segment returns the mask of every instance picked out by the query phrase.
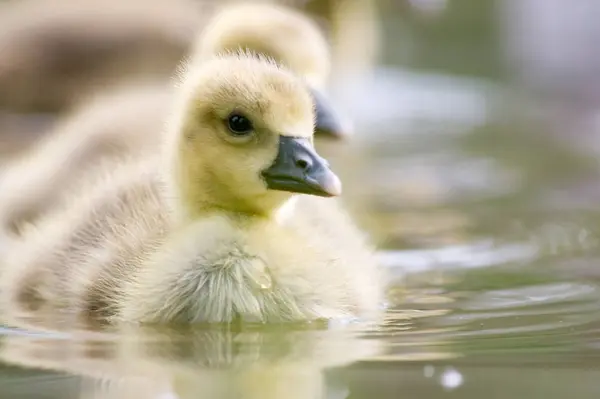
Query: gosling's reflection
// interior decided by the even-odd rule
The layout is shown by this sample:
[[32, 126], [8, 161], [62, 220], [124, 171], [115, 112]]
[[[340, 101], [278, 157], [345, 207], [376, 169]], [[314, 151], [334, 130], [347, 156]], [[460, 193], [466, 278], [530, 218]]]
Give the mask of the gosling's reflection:
[[55, 334], [45, 332], [37, 334], [16, 334], [3, 337], [0, 349], [0, 361], [30, 368], [67, 372], [82, 379], [80, 398], [183, 398], [325, 398], [327, 390], [323, 374], [326, 368], [341, 366], [377, 355], [380, 351], [378, 341], [361, 338], [356, 328], [346, 326], [326, 329], [269, 327], [236, 329], [220, 327], [173, 329], [161, 328], [128, 328], [115, 332], [72, 331]]

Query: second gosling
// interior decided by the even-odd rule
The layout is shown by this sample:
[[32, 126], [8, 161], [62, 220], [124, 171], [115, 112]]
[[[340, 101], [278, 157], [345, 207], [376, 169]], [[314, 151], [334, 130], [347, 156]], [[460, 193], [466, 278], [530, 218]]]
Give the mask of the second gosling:
[[164, 156], [108, 169], [103, 185], [82, 189], [81, 195], [61, 211], [48, 216], [11, 251], [3, 267], [0, 290], [5, 312], [12, 315], [45, 310], [95, 317], [110, 321], [157, 322], [288, 322], [372, 315], [380, 306], [382, 281], [370, 247], [337, 202], [325, 198], [341, 194], [341, 182], [313, 147], [314, 109], [311, 95], [302, 81], [275, 63], [249, 53], [223, 56], [189, 67], [180, 90], [172, 118], [165, 132]]

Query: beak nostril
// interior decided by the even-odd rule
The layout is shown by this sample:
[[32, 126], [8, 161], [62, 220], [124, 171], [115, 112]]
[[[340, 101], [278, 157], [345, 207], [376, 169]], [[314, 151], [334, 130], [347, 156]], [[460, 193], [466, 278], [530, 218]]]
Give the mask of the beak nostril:
[[306, 170], [310, 168], [310, 162], [304, 159], [299, 159], [295, 161], [297, 167], [303, 170]]

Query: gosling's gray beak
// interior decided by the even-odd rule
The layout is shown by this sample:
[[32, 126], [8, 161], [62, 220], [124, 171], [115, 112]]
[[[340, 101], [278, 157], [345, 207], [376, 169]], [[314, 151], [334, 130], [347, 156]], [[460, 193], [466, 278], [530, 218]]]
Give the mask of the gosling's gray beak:
[[351, 133], [350, 121], [346, 120], [335, 110], [331, 101], [325, 94], [318, 90], [310, 88], [315, 103], [316, 121], [315, 134], [336, 139], [346, 139]]
[[307, 138], [280, 136], [278, 155], [272, 165], [261, 173], [269, 189], [314, 195], [325, 197], [337, 196], [341, 194], [341, 183], [336, 174], [332, 172], [326, 160], [319, 156]]

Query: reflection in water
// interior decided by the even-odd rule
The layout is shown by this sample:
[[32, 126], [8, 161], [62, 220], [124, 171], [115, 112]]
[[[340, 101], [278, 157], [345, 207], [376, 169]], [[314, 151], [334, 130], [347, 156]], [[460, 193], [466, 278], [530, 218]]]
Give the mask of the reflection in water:
[[151, 397], [202, 398], [236, 397], [241, 398], [278, 398], [282, 397], [319, 398], [325, 390], [323, 374], [325, 368], [336, 367], [373, 356], [381, 349], [378, 341], [361, 337], [356, 329], [348, 328], [319, 330], [315, 329], [249, 328], [237, 331], [223, 327], [211, 327], [207, 329], [126, 329], [117, 335], [85, 332], [72, 332], [69, 339], [63, 340], [41, 335], [25, 335], [17, 334], [4, 337], [0, 357], [7, 363], [31, 368], [67, 372], [83, 379], [81, 397], [110, 398], [147, 398]]

